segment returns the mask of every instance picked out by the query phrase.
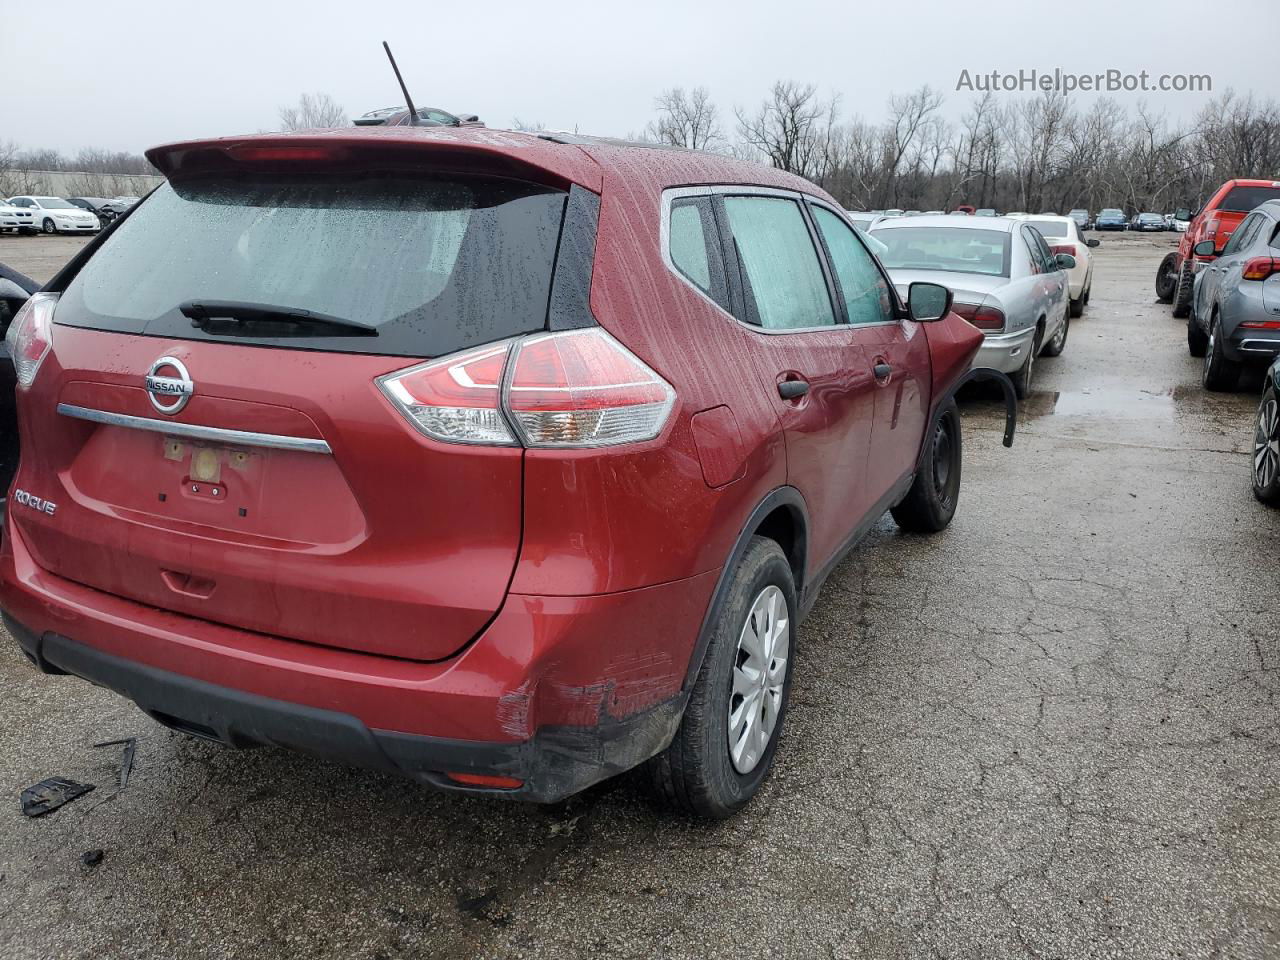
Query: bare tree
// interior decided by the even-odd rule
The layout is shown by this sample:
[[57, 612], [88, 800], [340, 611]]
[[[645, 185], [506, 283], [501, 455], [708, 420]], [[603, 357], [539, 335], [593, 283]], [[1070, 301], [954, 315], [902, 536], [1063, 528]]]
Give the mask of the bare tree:
[[735, 110], [740, 135], [750, 148], [765, 157], [774, 167], [806, 177], [817, 179], [828, 173], [829, 149], [838, 106], [837, 98], [825, 101], [818, 97], [816, 87], [811, 84], [803, 86], [791, 81], [778, 81], [772, 86], [771, 94], [753, 115], [739, 109]]
[[941, 93], [932, 90], [927, 84], [906, 96], [892, 95], [889, 101], [890, 116], [885, 128], [885, 160], [882, 172], [882, 188], [887, 188], [894, 206], [898, 206], [900, 201], [900, 190], [898, 176], [903, 163], [925, 124], [938, 112], [943, 101]]
[[645, 139], [674, 146], [697, 150], [713, 149], [725, 140], [719, 125], [718, 110], [711, 100], [707, 88], [699, 86], [688, 93], [682, 88], [675, 87], [661, 93], [654, 102], [659, 116], [646, 127]]
[[347, 122], [344, 108], [326, 93], [303, 93], [295, 106], [282, 106], [279, 110], [281, 129], [285, 131], [294, 131], [321, 128], [345, 126]]

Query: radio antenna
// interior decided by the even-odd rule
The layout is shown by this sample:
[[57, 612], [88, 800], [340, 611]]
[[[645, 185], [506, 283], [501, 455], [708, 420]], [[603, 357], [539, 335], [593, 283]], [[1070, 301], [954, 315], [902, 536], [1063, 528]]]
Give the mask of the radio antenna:
[[408, 125], [419, 125], [419, 119], [417, 111], [400, 72], [398, 66], [387, 42], [384, 39], [382, 43], [404, 96], [410, 115]]

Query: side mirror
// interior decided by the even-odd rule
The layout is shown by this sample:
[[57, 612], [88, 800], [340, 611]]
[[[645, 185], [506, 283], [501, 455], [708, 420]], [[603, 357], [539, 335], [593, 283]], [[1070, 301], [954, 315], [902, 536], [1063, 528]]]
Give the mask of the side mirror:
[[1215, 241], [1211, 239], [1199, 241], [1193, 248], [1193, 255], [1201, 257], [1210, 257], [1214, 256], [1216, 252]]
[[1069, 270], [1074, 268], [1077, 263], [1075, 257], [1069, 254], [1061, 253], [1055, 256], [1055, 261], [1058, 268], [1064, 270]]
[[907, 301], [908, 312], [911, 319], [918, 322], [930, 322], [940, 320], [950, 312], [953, 298], [952, 292], [943, 285], [926, 282], [914, 282], [909, 285]]
[[1087, 247], [1091, 248], [1095, 248], [1099, 246], [1101, 242], [1100, 239], [1094, 238], [1090, 238], [1085, 241]]

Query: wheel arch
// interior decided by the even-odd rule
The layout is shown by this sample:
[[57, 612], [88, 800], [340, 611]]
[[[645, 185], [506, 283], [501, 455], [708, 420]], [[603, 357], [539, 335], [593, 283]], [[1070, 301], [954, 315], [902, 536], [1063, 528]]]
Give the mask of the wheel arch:
[[778, 542], [786, 555], [793, 574], [797, 599], [803, 595], [808, 553], [809, 520], [806, 505], [798, 489], [789, 485], [774, 488], [754, 508], [743, 525], [726, 560], [701, 623], [682, 689], [686, 694], [691, 689], [701, 668], [716, 623], [723, 608], [734, 571], [754, 536], [761, 535]]

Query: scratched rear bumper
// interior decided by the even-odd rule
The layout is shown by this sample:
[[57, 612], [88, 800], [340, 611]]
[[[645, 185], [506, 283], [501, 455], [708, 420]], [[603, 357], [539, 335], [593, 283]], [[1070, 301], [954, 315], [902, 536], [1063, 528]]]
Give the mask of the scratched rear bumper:
[[[555, 802], [652, 757], [670, 742], [684, 707], [683, 683], [696, 635], [719, 571], [659, 586], [595, 597], [535, 597], [511, 595], [486, 631], [460, 654], [444, 662], [426, 663], [356, 653], [243, 631], [150, 608], [55, 577], [34, 564], [12, 524], [0, 549], [0, 602], [6, 625], [31, 660], [46, 672], [76, 675], [127, 696], [160, 723], [234, 747], [275, 745], [401, 775], [442, 788], [493, 793], [542, 802]], [[463, 785], [449, 779], [448, 772], [520, 779], [520, 788], [504, 790]]]

